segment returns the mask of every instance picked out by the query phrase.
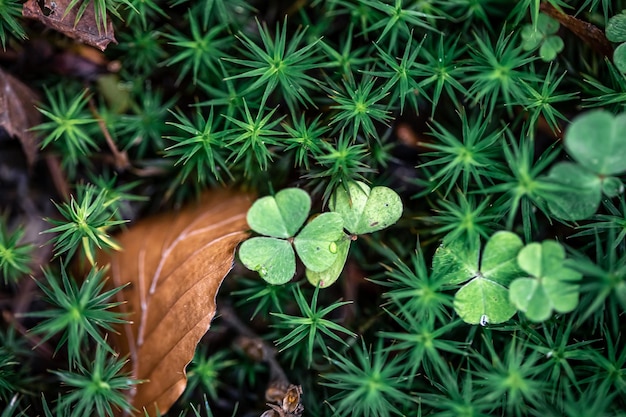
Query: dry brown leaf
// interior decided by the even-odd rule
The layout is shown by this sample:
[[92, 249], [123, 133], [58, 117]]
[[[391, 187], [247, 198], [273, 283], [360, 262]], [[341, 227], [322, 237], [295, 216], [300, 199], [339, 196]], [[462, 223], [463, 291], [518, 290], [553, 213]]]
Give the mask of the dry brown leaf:
[[144, 406], [153, 417], [159, 411], [164, 414], [182, 393], [187, 383], [185, 368], [192, 358], [197, 344], [208, 329], [216, 310], [216, 294], [224, 278], [232, 266], [236, 246], [248, 236], [246, 214], [253, 196], [229, 190], [214, 190], [204, 196], [200, 203], [195, 203], [180, 211], [159, 215], [138, 223], [116, 237], [124, 250], [110, 254], [99, 254], [98, 265], [111, 264], [110, 272], [113, 286], [132, 283], [118, 294], [119, 301], [125, 300], [122, 310], [128, 313], [133, 324], [123, 326], [119, 335], [110, 335], [121, 355], [129, 355], [132, 377], [148, 381], [137, 386], [131, 394], [130, 403], [143, 415]]
[[29, 167], [32, 167], [37, 155], [39, 146], [35, 133], [28, 129], [40, 123], [41, 116], [35, 105], [38, 100], [38, 96], [28, 87], [20, 81], [9, 74], [0, 69], [0, 126], [5, 129], [9, 135], [17, 138], [20, 142]]
[[22, 14], [24, 17], [36, 19], [45, 25], [64, 34], [69, 37], [75, 39], [104, 51], [110, 42], [117, 43], [114, 34], [113, 26], [111, 20], [107, 20], [106, 31], [102, 31], [96, 23], [94, 6], [90, 3], [77, 23], [75, 24], [76, 15], [79, 9], [78, 5], [74, 7], [66, 13], [67, 8], [72, 0], [29, 0], [23, 5]]

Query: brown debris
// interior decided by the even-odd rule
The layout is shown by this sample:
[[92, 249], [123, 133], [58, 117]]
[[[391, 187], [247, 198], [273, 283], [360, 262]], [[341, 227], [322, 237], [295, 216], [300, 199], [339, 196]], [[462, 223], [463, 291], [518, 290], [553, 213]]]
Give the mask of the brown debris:
[[29, 168], [32, 168], [37, 156], [39, 148], [39, 143], [34, 132], [28, 130], [41, 122], [41, 116], [35, 105], [38, 100], [38, 96], [28, 87], [16, 78], [0, 69], [0, 127], [4, 128], [9, 135], [17, 138], [20, 142], [28, 164]]
[[24, 17], [34, 19], [39, 21], [48, 27], [58, 31], [69, 37], [104, 51], [109, 43], [117, 43], [114, 34], [113, 26], [111, 21], [107, 19], [106, 29], [103, 33], [96, 23], [95, 12], [92, 2], [89, 3], [80, 19], [75, 23], [79, 7], [77, 5], [67, 12], [67, 8], [72, 0], [28, 0], [23, 6], [22, 13]]

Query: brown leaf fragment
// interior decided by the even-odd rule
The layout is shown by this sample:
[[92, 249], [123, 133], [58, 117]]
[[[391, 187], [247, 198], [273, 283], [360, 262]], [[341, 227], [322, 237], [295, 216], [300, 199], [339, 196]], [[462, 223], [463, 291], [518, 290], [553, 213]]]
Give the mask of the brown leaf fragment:
[[105, 32], [96, 24], [95, 13], [92, 0], [87, 0], [90, 4], [86, 7], [84, 13], [75, 25], [75, 21], [80, 6], [76, 6], [66, 12], [71, 0], [28, 0], [23, 6], [22, 13], [24, 17], [38, 20], [46, 26], [58, 31], [71, 38], [75, 39], [104, 51], [110, 42], [118, 43], [115, 38], [112, 22], [108, 19]]
[[195, 203], [178, 212], [166, 213], [139, 222], [116, 237], [124, 250], [112, 254], [99, 253], [97, 263], [101, 265], [110, 264], [111, 284], [118, 286], [131, 282], [125, 289], [118, 293], [118, 300], [127, 302], [121, 306], [131, 323], [118, 330], [120, 334], [110, 334], [119, 354], [129, 356], [132, 377], [147, 381], [137, 386], [128, 399], [142, 417], [144, 407], [151, 416], [166, 412], [184, 391], [187, 381], [184, 369], [192, 359], [197, 344], [208, 329], [216, 311], [216, 294], [224, 278], [233, 265], [235, 247], [248, 236], [246, 214], [251, 204], [252, 196], [230, 190], [212, 190]]
[[30, 88], [14, 77], [0, 69], [0, 127], [4, 128], [9, 135], [17, 138], [20, 142], [28, 164], [29, 168], [33, 165], [37, 156], [39, 144], [34, 133], [28, 129], [40, 123], [41, 116], [35, 105], [38, 100], [38, 96]]

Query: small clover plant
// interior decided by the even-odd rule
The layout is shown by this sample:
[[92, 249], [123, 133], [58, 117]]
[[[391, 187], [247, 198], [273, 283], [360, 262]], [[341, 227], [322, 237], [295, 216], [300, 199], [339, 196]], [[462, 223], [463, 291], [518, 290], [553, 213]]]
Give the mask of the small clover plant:
[[463, 284], [455, 294], [454, 303], [455, 312], [467, 323], [484, 325], [502, 323], [508, 320], [517, 312], [509, 300], [509, 293], [508, 286], [513, 279], [519, 277], [522, 273], [517, 263], [517, 256], [523, 246], [523, 242], [516, 234], [501, 230], [490, 237], [481, 255], [478, 237], [473, 244], [467, 245], [460, 240], [446, 241], [438, 248], [433, 259], [433, 269], [436, 274], [441, 274], [443, 282], [449, 285]]
[[622, 134], [626, 128], [626, 112], [616, 116], [604, 110], [593, 110], [575, 119], [571, 124], [565, 135], [565, 150], [576, 162], [561, 162], [554, 165], [546, 178], [558, 184], [566, 186], [566, 188], [552, 193], [547, 205], [553, 215], [564, 220], [580, 220], [592, 216], [597, 210], [604, 195], [608, 197], [614, 197], [622, 193], [624, 189], [622, 182], [615, 176], [626, 172], [626, 143], [623, 139]]
[[618, 70], [626, 74], [626, 13], [625, 9], [621, 13], [610, 18], [607, 24], [605, 32], [608, 40], [616, 43], [620, 43], [613, 52], [613, 61]]
[[328, 268], [334, 263], [337, 256], [337, 242], [342, 236], [342, 219], [337, 213], [325, 213], [315, 218], [303, 228], [302, 227], [308, 216], [311, 205], [310, 196], [304, 191], [294, 187], [280, 191], [274, 196], [268, 196], [257, 200], [249, 210], [247, 216], [248, 223], [253, 230], [266, 236], [252, 238], [243, 243], [239, 251], [240, 258], [244, 265], [252, 270], [258, 271], [262, 278], [272, 284], [283, 284], [289, 281], [295, 273], [296, 266], [294, 248], [307, 268], [319, 272]]
[[551, 315], [553, 310], [562, 313], [570, 312], [578, 305], [579, 293], [578, 281], [582, 278], [582, 274], [564, 265], [565, 257], [565, 251], [562, 245], [555, 241], [547, 240], [541, 243], [531, 243], [524, 247], [517, 256], [517, 261], [520, 267], [531, 276], [517, 278], [510, 284], [510, 300], [519, 310], [523, 311], [530, 320], [539, 322], [547, 320]]
[[372, 188], [361, 182], [350, 182], [346, 188], [339, 187], [331, 197], [330, 207], [331, 211], [314, 216], [305, 226], [311, 207], [311, 197], [304, 191], [297, 188], [284, 189], [273, 196], [267, 196], [257, 200], [249, 210], [247, 216], [248, 224], [252, 230], [264, 236], [254, 237], [244, 242], [239, 249], [240, 260], [247, 268], [256, 271], [268, 283], [276, 285], [283, 284], [292, 279], [296, 270], [296, 253], [306, 268], [306, 276], [311, 284], [324, 288], [335, 282], [338, 278], [346, 261], [351, 241], [356, 239], [357, 235], [381, 230], [395, 223], [402, 215], [402, 203], [399, 196], [392, 190], [386, 187], [376, 187]]
[[560, 26], [558, 21], [544, 14], [539, 14], [536, 24], [528, 24], [524, 26], [521, 32], [522, 44], [522, 48], [526, 51], [532, 51], [539, 47], [539, 55], [544, 62], [553, 61], [556, 57], [564, 48], [564, 41], [556, 34]]

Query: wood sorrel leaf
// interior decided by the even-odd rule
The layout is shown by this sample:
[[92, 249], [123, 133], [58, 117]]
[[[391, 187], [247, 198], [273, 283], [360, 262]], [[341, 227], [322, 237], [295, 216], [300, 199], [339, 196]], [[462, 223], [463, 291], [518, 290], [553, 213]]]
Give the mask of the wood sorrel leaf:
[[401, 217], [403, 208], [401, 200], [397, 193], [389, 188], [381, 186], [372, 188], [361, 182], [352, 182], [348, 184], [349, 194], [343, 187], [339, 187], [332, 196], [329, 206], [331, 211], [338, 213], [342, 216], [346, 230], [355, 235], [370, 233], [386, 228], [395, 223]]
[[261, 277], [267, 282], [274, 285], [279, 285], [284, 284], [290, 280], [294, 276], [296, 268], [294, 251], [289, 241], [267, 237], [254, 237], [243, 242], [240, 247], [239, 252], [239, 257], [241, 261], [247, 268], [258, 272]]
[[504, 322], [511, 318], [516, 312], [515, 308], [508, 300], [508, 289], [500, 283], [478, 276], [466, 284], [455, 294], [454, 303], [454, 307], [457, 313], [466, 323], [473, 324], [480, 324], [484, 326], [491, 323], [495, 324]]
[[593, 172], [604, 176], [622, 174], [626, 169], [626, 142], [623, 138], [623, 134], [626, 129], [626, 113], [622, 113], [616, 116], [606, 110], [592, 110], [574, 119], [566, 132], [564, 144], [568, 154], [584, 167]]
[[626, 14], [620, 13], [610, 18], [608, 22], [605, 30], [607, 39], [612, 42], [626, 42]]
[[597, 210], [601, 201], [602, 187], [602, 181], [597, 175], [577, 164], [569, 162], [562, 162], [553, 166], [547, 178], [562, 186], [562, 190], [557, 189], [550, 193], [548, 201], [548, 206], [552, 214], [557, 217], [566, 220], [579, 220], [587, 218], [593, 215]]
[[320, 272], [330, 268], [335, 261], [338, 255], [337, 241], [344, 235], [343, 230], [343, 219], [339, 214], [330, 212], [321, 214], [308, 223], [296, 237], [294, 240], [294, 245], [298, 255], [306, 267], [312, 271], [316, 272]]
[[435, 276], [442, 277], [444, 283], [452, 285], [462, 283], [476, 276], [479, 271], [479, 238], [467, 245], [463, 240], [444, 241], [437, 249], [434, 255], [432, 269]]
[[247, 216], [247, 221], [251, 229], [260, 234], [273, 237], [288, 238], [294, 236], [302, 226], [307, 218], [311, 207], [311, 200], [307, 192], [297, 188], [288, 188], [278, 192], [275, 196], [267, 196], [257, 200], [249, 210]]
[[505, 231], [500, 231], [491, 236], [485, 246], [482, 257], [481, 266], [481, 273], [483, 277], [503, 285], [508, 286], [513, 278], [520, 277], [523, 273], [517, 262], [517, 255], [523, 246], [523, 242], [516, 234]]
[[433, 271], [437, 274], [443, 274], [442, 280], [449, 284], [457, 284], [469, 281], [456, 292], [454, 302], [454, 307], [457, 313], [466, 323], [484, 325], [501, 323], [509, 319], [515, 314], [516, 310], [509, 300], [507, 285], [515, 278], [523, 274], [517, 263], [517, 256], [523, 244], [520, 238], [511, 232], [502, 231], [494, 234], [487, 243], [483, 251], [481, 264], [479, 269], [479, 241], [473, 242], [468, 245], [460, 241], [445, 243], [438, 248], [433, 261]]
[[339, 241], [335, 242], [336, 244], [337, 257], [334, 263], [326, 270], [320, 272], [316, 272], [306, 269], [306, 276], [309, 282], [313, 285], [322, 288], [330, 287], [339, 277], [344, 267], [350, 247], [351, 240], [348, 236], [344, 236]]
[[622, 43], [614, 50], [613, 55], [613, 61], [617, 69], [622, 73], [626, 73], [626, 43]]
[[519, 310], [524, 311], [529, 319], [538, 322], [546, 320], [550, 317], [552, 310], [562, 313], [570, 312], [578, 305], [579, 289], [578, 281], [582, 277], [580, 273], [564, 266], [565, 252], [561, 244], [555, 241], [547, 240], [541, 243], [532, 243], [523, 248], [518, 255], [518, 262], [521, 268], [531, 276], [516, 279], [510, 285], [510, 300]]

